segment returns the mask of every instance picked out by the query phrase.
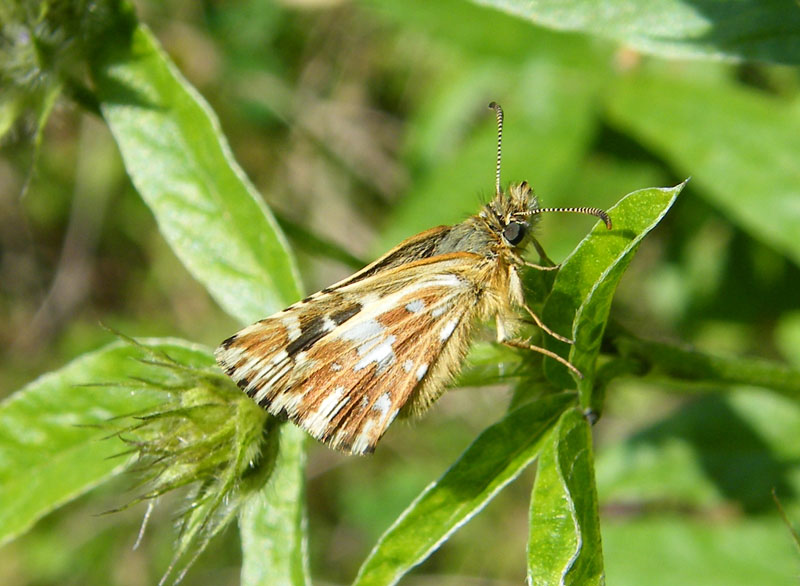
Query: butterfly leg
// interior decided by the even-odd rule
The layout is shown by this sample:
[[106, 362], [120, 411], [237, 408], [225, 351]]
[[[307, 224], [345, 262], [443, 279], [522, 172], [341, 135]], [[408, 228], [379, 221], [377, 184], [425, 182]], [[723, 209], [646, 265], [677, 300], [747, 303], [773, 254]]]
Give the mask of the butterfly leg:
[[[517, 268], [513, 265], [509, 267], [508, 277], [509, 279], [509, 289], [512, 300], [515, 304], [524, 308], [534, 321], [539, 328], [557, 340], [570, 344], [574, 344], [573, 341], [556, 333], [546, 326], [538, 316], [526, 304], [521, 280]], [[498, 328], [498, 334], [504, 329], [498, 314], [497, 324]]]
[[496, 316], [497, 342], [512, 348], [519, 348], [536, 352], [551, 358], [559, 362], [576, 374], [579, 378], [583, 378], [582, 373], [573, 365], [568, 361], [556, 353], [542, 347], [534, 345], [529, 342], [508, 337], [504, 321], [499, 312]]
[[559, 268], [547, 255], [540, 243], [533, 237], [531, 241], [539, 256], [544, 265], [541, 265], [523, 260], [523, 265], [543, 271], [555, 270]]
[[513, 339], [499, 341], [503, 344], [509, 347], [523, 349], [533, 351], [542, 354], [559, 362], [572, 371], [578, 378], [582, 379], [583, 377], [582, 373], [573, 365], [568, 361], [559, 355], [549, 350], [529, 343], [525, 341]]
[[523, 261], [524, 266], [537, 269], [537, 270], [548, 271], [556, 270], [561, 267], [559, 265], [545, 266], [534, 263], [527, 261]]
[[574, 344], [574, 341], [558, 334], [553, 331], [543, 323], [536, 313], [531, 310], [526, 304], [522, 304], [522, 306], [527, 312], [531, 317], [539, 328], [549, 335], [558, 340], [570, 344]]

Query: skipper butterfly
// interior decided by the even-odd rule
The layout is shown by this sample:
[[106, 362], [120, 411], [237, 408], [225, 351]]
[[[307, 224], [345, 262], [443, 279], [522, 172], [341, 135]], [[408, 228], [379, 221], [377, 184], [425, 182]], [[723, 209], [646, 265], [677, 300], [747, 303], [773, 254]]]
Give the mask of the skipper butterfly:
[[435, 227], [406, 240], [357, 273], [241, 331], [222, 342], [214, 355], [224, 371], [257, 403], [275, 416], [288, 418], [318, 440], [335, 449], [356, 454], [371, 453], [395, 417], [421, 414], [437, 399], [458, 370], [468, 348], [472, 330], [480, 320], [495, 319], [498, 343], [538, 352], [560, 362], [581, 376], [574, 366], [555, 353], [513, 336], [522, 310], [547, 334], [565, 342], [572, 342], [550, 330], [525, 303], [520, 275], [521, 268], [552, 269], [528, 262], [521, 256], [531, 242], [542, 252], [530, 232], [542, 212], [576, 212], [597, 216], [611, 229], [609, 214], [593, 207], [541, 208], [528, 183], [512, 184], [506, 192], [501, 189], [500, 174], [503, 110], [493, 101], [498, 130], [495, 196], [479, 213], [456, 225]]

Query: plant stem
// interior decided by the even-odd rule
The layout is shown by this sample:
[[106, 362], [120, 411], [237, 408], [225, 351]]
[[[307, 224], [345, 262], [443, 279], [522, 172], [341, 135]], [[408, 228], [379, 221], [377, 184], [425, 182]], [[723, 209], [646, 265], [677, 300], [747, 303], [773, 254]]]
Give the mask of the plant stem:
[[615, 327], [613, 332], [609, 332], [609, 340], [622, 357], [639, 361], [649, 370], [653, 370], [679, 380], [686, 381], [721, 384], [750, 385], [771, 389], [789, 398], [800, 399], [800, 371], [780, 363], [763, 359], [713, 355], [685, 346], [643, 340]]

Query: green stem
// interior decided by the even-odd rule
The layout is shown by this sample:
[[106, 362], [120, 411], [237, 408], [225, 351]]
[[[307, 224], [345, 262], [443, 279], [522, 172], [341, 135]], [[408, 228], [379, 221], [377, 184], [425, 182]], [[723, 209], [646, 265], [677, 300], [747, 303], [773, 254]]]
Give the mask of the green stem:
[[751, 385], [768, 388], [790, 398], [800, 399], [800, 372], [783, 364], [763, 359], [711, 355], [685, 346], [642, 340], [626, 332], [616, 329], [608, 338], [622, 357], [640, 361], [648, 368], [676, 379], [685, 381], [721, 384]]

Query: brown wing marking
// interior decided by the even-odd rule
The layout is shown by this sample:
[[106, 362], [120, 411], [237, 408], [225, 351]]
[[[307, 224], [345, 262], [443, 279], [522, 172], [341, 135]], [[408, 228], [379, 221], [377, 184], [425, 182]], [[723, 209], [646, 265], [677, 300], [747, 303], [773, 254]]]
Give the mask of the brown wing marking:
[[443, 353], [450, 340], [467, 338], [462, 332], [470, 326], [472, 304], [459, 298], [470, 293], [468, 289], [439, 285], [419, 288], [409, 294], [400, 293], [387, 300], [378, 311], [358, 316], [330, 333], [322, 342], [313, 346], [302, 356], [294, 373], [277, 384], [272, 383], [262, 402], [273, 413], [283, 413], [316, 438], [336, 449], [362, 454], [374, 451], [375, 446], [414, 391], [444, 356], [457, 364], [463, 356], [463, 348]]
[[456, 369], [465, 352], [475, 304], [473, 287], [463, 266], [478, 259], [470, 253], [454, 253], [406, 264], [332, 291], [319, 293], [247, 328], [222, 343], [216, 353], [218, 362], [246, 393], [274, 415], [288, 417], [313, 436], [337, 449], [358, 453], [371, 452], [400, 409], [423, 388], [425, 405], [435, 400], [448, 378], [440, 375], [432, 382], [431, 372], [450, 374]]

